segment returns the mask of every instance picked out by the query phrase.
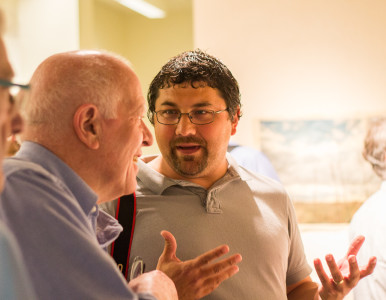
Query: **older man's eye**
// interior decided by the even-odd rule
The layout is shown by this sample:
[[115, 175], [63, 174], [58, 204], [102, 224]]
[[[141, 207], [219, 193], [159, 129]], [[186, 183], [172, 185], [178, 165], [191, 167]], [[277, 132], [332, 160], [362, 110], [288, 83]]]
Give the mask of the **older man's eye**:
[[15, 97], [11, 94], [9, 94], [9, 112], [12, 111], [13, 107], [14, 109], [15, 101]]
[[11, 94], [9, 94], [9, 102], [10, 104], [14, 104], [15, 102], [15, 97]]

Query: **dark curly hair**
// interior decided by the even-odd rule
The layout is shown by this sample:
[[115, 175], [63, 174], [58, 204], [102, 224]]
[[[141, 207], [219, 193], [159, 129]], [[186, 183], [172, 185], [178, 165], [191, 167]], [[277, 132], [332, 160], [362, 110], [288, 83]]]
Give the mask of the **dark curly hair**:
[[203, 86], [199, 83], [204, 83], [209, 87], [218, 89], [223, 99], [225, 100], [231, 120], [233, 119], [238, 107], [241, 107], [239, 86], [229, 69], [218, 59], [210, 55], [199, 49], [192, 51], [184, 52], [170, 59], [161, 69], [152, 81], [148, 90], [147, 99], [149, 108], [147, 114], [151, 123], [154, 124], [155, 103], [159, 95], [159, 90], [165, 88], [169, 88], [179, 84], [188, 83], [195, 89]]

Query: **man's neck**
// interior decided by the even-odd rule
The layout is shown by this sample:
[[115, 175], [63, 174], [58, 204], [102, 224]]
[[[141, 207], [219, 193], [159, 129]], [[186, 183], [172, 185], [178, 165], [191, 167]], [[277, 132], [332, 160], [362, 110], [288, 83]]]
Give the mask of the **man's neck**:
[[153, 159], [149, 161], [144, 160], [148, 165], [161, 174], [169, 178], [177, 180], [182, 180], [194, 183], [199, 185], [205, 188], [205, 189], [209, 189], [212, 185], [226, 174], [227, 170], [227, 161], [225, 160], [222, 166], [217, 166], [215, 172], [205, 172], [208, 174], [194, 176], [190, 177], [191, 176], [184, 176], [178, 173], [172, 168], [170, 166], [161, 154]]

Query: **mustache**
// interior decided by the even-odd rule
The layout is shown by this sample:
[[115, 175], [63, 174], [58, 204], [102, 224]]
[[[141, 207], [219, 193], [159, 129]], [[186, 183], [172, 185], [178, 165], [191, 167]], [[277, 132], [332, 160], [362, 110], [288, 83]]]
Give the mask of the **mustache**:
[[194, 143], [199, 145], [203, 147], [206, 147], [207, 143], [202, 139], [198, 137], [192, 136], [188, 136], [186, 137], [178, 137], [174, 139], [170, 142], [170, 146], [173, 147], [174, 147], [178, 144], [189, 143]]

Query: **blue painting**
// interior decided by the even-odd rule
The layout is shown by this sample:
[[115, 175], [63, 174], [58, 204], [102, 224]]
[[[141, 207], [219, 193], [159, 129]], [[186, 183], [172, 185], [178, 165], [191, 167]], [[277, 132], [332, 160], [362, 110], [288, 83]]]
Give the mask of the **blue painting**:
[[303, 202], [352, 202], [363, 201], [380, 187], [380, 180], [373, 172], [369, 163], [364, 160], [362, 156], [363, 143], [368, 124], [368, 119], [353, 119], [349, 120], [301, 120], [261, 121], [261, 149], [270, 159], [277, 171], [282, 182], [294, 201]]

